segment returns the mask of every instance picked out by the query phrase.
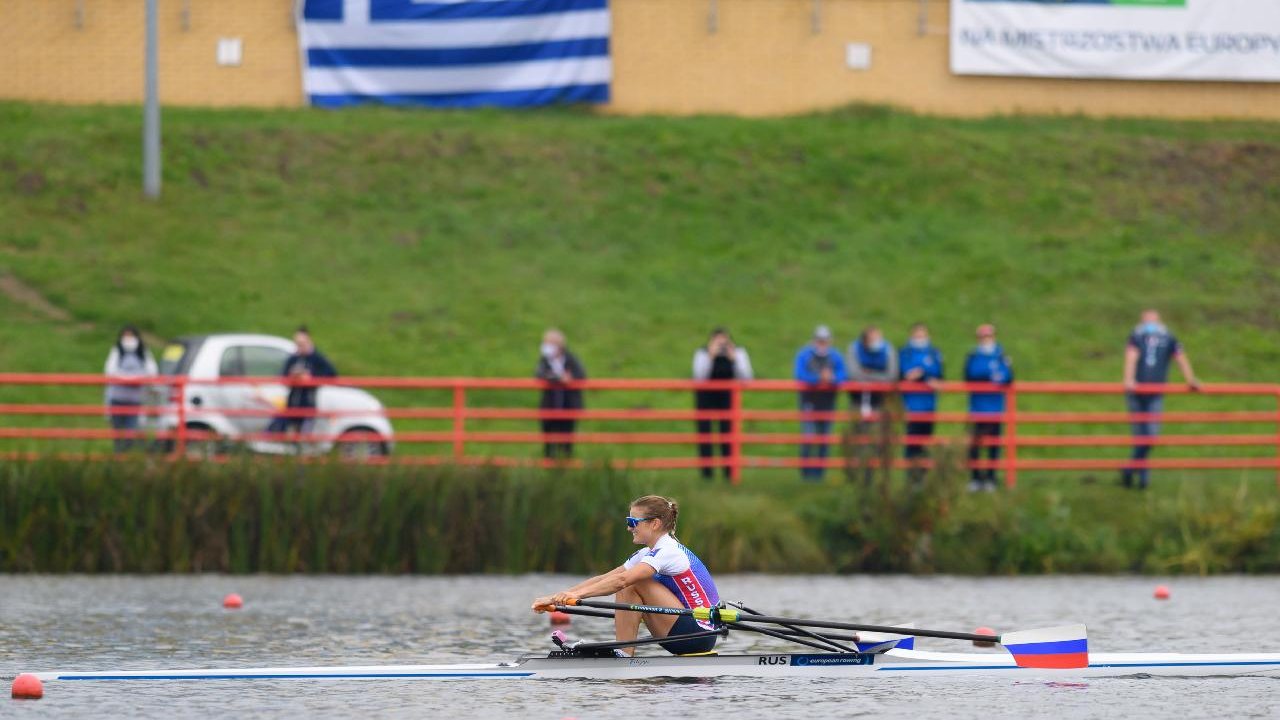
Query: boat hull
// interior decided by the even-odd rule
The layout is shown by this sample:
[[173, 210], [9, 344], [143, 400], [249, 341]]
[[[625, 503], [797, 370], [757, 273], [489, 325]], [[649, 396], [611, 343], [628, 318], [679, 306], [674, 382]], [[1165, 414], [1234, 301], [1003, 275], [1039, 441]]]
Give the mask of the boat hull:
[[529, 656], [510, 663], [486, 664], [414, 665], [72, 672], [35, 672], [42, 681], [165, 681], [350, 679], [617, 679], [742, 677], [908, 677], [961, 676], [1024, 679], [1035, 678], [1066, 680], [1110, 677], [1156, 676], [1205, 676], [1280, 675], [1280, 654], [1091, 653], [1088, 667], [1067, 669], [1022, 668], [1015, 665], [1011, 656], [994, 653], [943, 653], [908, 650], [891, 650], [882, 654], [857, 656], [826, 653], [792, 653], [706, 656], [702, 657], [646, 656], [631, 658], [554, 658]]

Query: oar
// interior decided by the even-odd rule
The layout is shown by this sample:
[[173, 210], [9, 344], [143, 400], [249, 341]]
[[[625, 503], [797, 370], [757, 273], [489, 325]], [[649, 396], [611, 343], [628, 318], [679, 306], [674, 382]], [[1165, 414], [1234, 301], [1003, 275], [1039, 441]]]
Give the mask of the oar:
[[[762, 627], [754, 627], [737, 623], [726, 623], [725, 627], [746, 632], [759, 633], [827, 652], [849, 652], [857, 654], [857, 650], [847, 649], [819, 634], [806, 632], [780, 631]], [[637, 644], [660, 643], [715, 635], [726, 634], [724, 630], [714, 630], [697, 632], [692, 634], [657, 637], [634, 641], [587, 643], [580, 642], [569, 649], [588, 651], [630, 647]], [[559, 612], [596, 617], [614, 617], [613, 612], [558, 605], [553, 608]], [[805, 634], [823, 641], [827, 644], [820, 644], [804, 638]]]
[[[594, 610], [589, 608], [560, 605], [555, 605], [554, 610], [572, 615], [610, 619], [614, 619], [614, 612], [605, 610]], [[858, 642], [862, 639], [856, 634], [820, 633], [819, 636], [825, 640], [832, 640], [850, 642]], [[782, 630], [778, 633], [784, 636], [809, 635], [808, 631]]]
[[653, 614], [688, 615], [700, 620], [744, 623], [748, 622], [882, 633], [997, 643], [1010, 652], [1018, 666], [1036, 668], [1072, 668], [1087, 667], [1088, 661], [1086, 628], [1082, 625], [1072, 625], [1013, 632], [995, 635], [815, 620], [751, 614], [728, 608], [673, 608], [657, 606], [632, 605], [603, 601], [577, 600], [568, 604], [601, 609], [619, 610]]
[[[782, 626], [798, 636], [808, 637], [816, 639], [841, 652], [859, 653], [859, 650], [855, 647], [850, 647], [842, 644], [833, 639], [794, 625], [787, 624]], [[758, 615], [762, 614], [742, 603], [738, 602], [730, 604], [746, 612]], [[778, 637], [787, 638], [780, 633], [771, 633]], [[740, 624], [734, 624], [738, 627], [745, 627]]]

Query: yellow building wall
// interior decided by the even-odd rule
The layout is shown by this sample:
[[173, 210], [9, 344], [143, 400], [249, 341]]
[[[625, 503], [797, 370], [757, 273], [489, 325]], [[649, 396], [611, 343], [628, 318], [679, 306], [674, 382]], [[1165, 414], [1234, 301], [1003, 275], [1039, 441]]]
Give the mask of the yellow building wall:
[[[612, 0], [614, 78], [612, 103], [605, 110], [613, 113], [781, 115], [841, 106], [853, 102], [886, 103], [923, 112], [965, 116], [1005, 113], [1073, 113], [1191, 118], [1229, 117], [1280, 120], [1280, 84], [1066, 80], [953, 76], [948, 61], [949, 0]], [[161, 102], [178, 105], [221, 106], [298, 106], [304, 103], [292, 0], [160, 0]], [[0, 98], [69, 103], [138, 103], [142, 93], [143, 0], [0, 0]], [[218, 67], [214, 53], [219, 38], [241, 38], [244, 59], [240, 67]], [[851, 70], [844, 63], [847, 43], [869, 43], [873, 56], [870, 70]]]
[[[0, 98], [67, 103], [141, 103], [143, 92], [144, 0], [0, 0]], [[303, 101], [300, 77], [300, 61], [291, 0], [159, 0], [160, 94], [162, 103], [199, 106], [299, 106]], [[215, 61], [218, 38], [242, 38], [242, 66], [220, 68]]]

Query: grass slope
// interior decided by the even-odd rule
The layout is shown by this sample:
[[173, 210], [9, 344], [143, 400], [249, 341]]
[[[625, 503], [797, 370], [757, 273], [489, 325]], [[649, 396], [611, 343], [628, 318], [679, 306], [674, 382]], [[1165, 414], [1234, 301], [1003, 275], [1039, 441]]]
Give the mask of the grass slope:
[[86, 326], [9, 328], [0, 356], [8, 369], [73, 369], [97, 365], [117, 324], [133, 321], [162, 336], [227, 328], [284, 331], [300, 319], [312, 323], [328, 351], [351, 373], [526, 374], [542, 327], [562, 324], [596, 375], [684, 376], [691, 350], [716, 322], [731, 325], [765, 376], [787, 376], [790, 357], [815, 322], [830, 323], [844, 342], [865, 322], [881, 322], [896, 340], [917, 317], [931, 321], [944, 349], [957, 360], [978, 321], [997, 321], [1026, 378], [1114, 378], [1120, 344], [1140, 305], [1162, 306], [1211, 379], [1271, 380], [1280, 354], [1274, 308], [1280, 300], [1280, 126], [1045, 119], [948, 120], [869, 109], [782, 120], [607, 118], [571, 113], [470, 113], [169, 110], [165, 116], [165, 195], [157, 204], [139, 197], [139, 111], [131, 108], [72, 108], [8, 104], [0, 106], [0, 253], [6, 267]]
[[977, 322], [995, 321], [1023, 379], [1116, 380], [1123, 341], [1141, 306], [1160, 306], [1209, 381], [1273, 381], [1280, 356], [1280, 241], [1280, 125], [1046, 118], [940, 119], [863, 107], [787, 120], [604, 118], [574, 111], [437, 113], [368, 109], [339, 112], [171, 110], [165, 112], [165, 191], [159, 203], [141, 198], [138, 108], [0, 105], [0, 264], [66, 314], [62, 320], [1, 298], [0, 367], [9, 370], [90, 371], [99, 367], [117, 326], [133, 321], [159, 337], [219, 330], [285, 331], [304, 320], [345, 374], [527, 375], [531, 370], [541, 329], [562, 326], [594, 377], [686, 377], [691, 352], [712, 325], [726, 324], [750, 350], [760, 377], [788, 377], [792, 355], [816, 322], [831, 324], [842, 347], [867, 322], [881, 323], [898, 342], [912, 320], [929, 320], [955, 378]]

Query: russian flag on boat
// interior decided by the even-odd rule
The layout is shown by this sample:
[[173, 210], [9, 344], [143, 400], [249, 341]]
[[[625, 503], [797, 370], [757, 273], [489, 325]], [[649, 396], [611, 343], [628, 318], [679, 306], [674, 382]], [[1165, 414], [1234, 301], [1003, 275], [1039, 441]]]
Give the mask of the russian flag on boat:
[[297, 13], [305, 92], [312, 106], [339, 107], [367, 103], [461, 108], [484, 106], [523, 107], [560, 103], [609, 101], [611, 78], [609, 0], [300, 0]]
[[1085, 625], [1069, 625], [1008, 633], [1001, 636], [1000, 643], [1014, 658], [1017, 666], [1036, 668], [1079, 668], [1088, 666], [1088, 649]]

